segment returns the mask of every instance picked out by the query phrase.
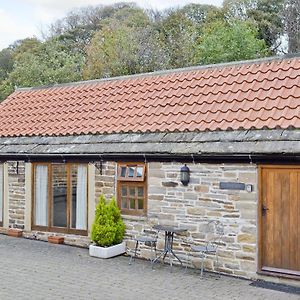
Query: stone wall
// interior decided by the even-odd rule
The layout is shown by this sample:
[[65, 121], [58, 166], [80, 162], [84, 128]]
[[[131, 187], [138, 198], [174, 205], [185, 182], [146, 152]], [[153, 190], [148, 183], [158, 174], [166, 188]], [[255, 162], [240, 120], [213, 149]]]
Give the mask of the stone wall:
[[9, 227], [14, 228], [24, 229], [25, 205], [25, 163], [22, 161], [8, 161], [8, 186], [9, 208]]
[[95, 179], [95, 199], [96, 205], [99, 201], [99, 198], [101, 194], [105, 194], [103, 195], [108, 199], [109, 199], [113, 196], [115, 196], [116, 184], [116, 179], [115, 175], [116, 169], [116, 163], [114, 162], [101, 162], [103, 163], [98, 162], [97, 164], [96, 162]]
[[[219, 266], [211, 256], [206, 262], [206, 268], [214, 271], [219, 270], [224, 273], [245, 277], [256, 277], [256, 267], [257, 261], [256, 254], [257, 242], [256, 221], [257, 197], [257, 165], [245, 164], [188, 164], [191, 171], [191, 179], [188, 186], [183, 186], [180, 181], [180, 169], [183, 163], [164, 163], [150, 162], [148, 166], [147, 180], [148, 184], [148, 211], [147, 216], [140, 217], [123, 215], [126, 226], [126, 239], [129, 252], [134, 246], [134, 237], [142, 233], [144, 229], [150, 229], [156, 224], [171, 224], [188, 228], [188, 233], [182, 236], [177, 235], [174, 242], [174, 248], [183, 261], [187, 264], [188, 243], [202, 244], [207, 237], [204, 233], [205, 224], [210, 220], [219, 220], [225, 225], [225, 234], [223, 242], [219, 249]], [[9, 178], [9, 226], [24, 229], [25, 192], [25, 177], [24, 162], [8, 162]], [[97, 163], [95, 178], [95, 202], [97, 205], [101, 192], [108, 198], [116, 194], [116, 162], [103, 162]], [[254, 188], [251, 193], [244, 190], [222, 190], [218, 187], [221, 181], [228, 182], [242, 182], [248, 184], [252, 184]], [[83, 246], [87, 246], [90, 242], [88, 237], [60, 234], [65, 236], [66, 243]], [[32, 232], [25, 233], [26, 237], [46, 240], [50, 233]], [[149, 247], [141, 245], [139, 256], [147, 258], [151, 255]], [[192, 266], [199, 267], [200, 263], [200, 257], [192, 256]], [[163, 233], [160, 233], [158, 246], [159, 250], [163, 248]]]
[[[255, 277], [256, 273], [256, 217], [257, 195], [257, 165], [241, 164], [188, 164], [191, 171], [191, 179], [188, 186], [183, 186], [180, 181], [180, 169], [183, 164], [175, 163], [148, 163], [148, 216], [141, 218], [125, 217], [127, 228], [127, 236], [129, 240], [142, 232], [144, 228], [149, 228], [156, 224], [170, 224], [187, 228], [189, 233], [185, 236], [175, 236], [174, 247], [179, 256], [187, 263], [187, 253], [189, 249], [188, 243], [203, 244], [207, 237], [204, 233], [208, 220], [219, 220], [224, 224], [225, 234], [222, 244], [219, 249], [219, 263], [216, 269], [216, 263], [212, 257], [206, 261], [206, 268], [214, 271], [218, 270], [228, 274], [245, 277]], [[226, 182], [242, 182], [248, 184], [252, 184], [254, 188], [251, 193], [244, 190], [222, 190], [218, 187], [221, 181]], [[192, 266], [200, 267], [200, 259], [193, 255], [192, 260]], [[146, 257], [150, 255], [149, 250], [142, 246], [140, 255]], [[159, 248], [163, 247], [163, 238], [161, 234]], [[128, 242], [129, 247], [133, 247], [133, 242]]]

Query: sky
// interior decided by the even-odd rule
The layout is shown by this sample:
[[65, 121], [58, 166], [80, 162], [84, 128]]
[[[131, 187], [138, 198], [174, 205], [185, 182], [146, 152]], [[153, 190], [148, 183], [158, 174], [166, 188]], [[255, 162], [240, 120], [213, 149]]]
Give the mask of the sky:
[[119, 2], [134, 2], [144, 8], [160, 9], [182, 6], [188, 3], [211, 4], [221, 6], [223, 0], [134, 0], [63, 0], [0, 0], [0, 50], [8, 46], [18, 39], [22, 39], [28, 37], [34, 37], [42, 38], [42, 32], [47, 30], [48, 26], [56, 20], [63, 17], [71, 10], [75, 8], [92, 5], [107, 5]]

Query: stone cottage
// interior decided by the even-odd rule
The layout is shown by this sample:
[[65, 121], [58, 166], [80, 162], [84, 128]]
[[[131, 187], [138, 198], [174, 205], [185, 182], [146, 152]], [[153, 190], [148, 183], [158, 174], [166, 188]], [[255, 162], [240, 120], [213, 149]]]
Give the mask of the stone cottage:
[[[56, 235], [63, 236], [67, 244], [88, 246], [95, 207], [101, 193], [108, 197], [115, 196], [127, 226], [126, 237], [129, 247], [134, 236], [158, 223], [171, 224], [188, 228], [187, 236], [195, 242], [203, 241], [202, 225], [209, 220], [221, 220], [225, 227], [224, 241], [219, 250], [220, 265], [216, 266], [211, 259], [206, 261], [206, 268], [235, 276], [250, 278], [269, 278], [264, 275], [299, 279], [300, 273], [300, 87], [300, 57], [280, 58], [276, 57], [261, 60], [195, 67], [137, 75], [35, 88], [18, 89], [0, 104], [0, 218], [1, 232], [6, 233], [8, 228], [21, 228], [25, 237], [47, 240], [48, 236]], [[184, 261], [187, 247], [177, 235], [174, 250]], [[184, 186], [180, 180], [180, 170], [186, 164], [190, 170], [190, 182]], [[138, 255], [146, 257], [149, 253], [147, 247], [142, 248]]]

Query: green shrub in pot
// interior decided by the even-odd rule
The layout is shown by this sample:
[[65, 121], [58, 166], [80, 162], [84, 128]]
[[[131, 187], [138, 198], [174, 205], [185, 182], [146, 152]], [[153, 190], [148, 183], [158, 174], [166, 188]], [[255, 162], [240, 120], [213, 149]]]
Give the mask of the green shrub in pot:
[[91, 237], [92, 241], [98, 246], [107, 247], [121, 243], [123, 239], [125, 232], [125, 226], [121, 217], [120, 211], [116, 204], [114, 197], [107, 203], [105, 196], [101, 194], [100, 200], [96, 208], [95, 214], [95, 218], [94, 222], [92, 226]]

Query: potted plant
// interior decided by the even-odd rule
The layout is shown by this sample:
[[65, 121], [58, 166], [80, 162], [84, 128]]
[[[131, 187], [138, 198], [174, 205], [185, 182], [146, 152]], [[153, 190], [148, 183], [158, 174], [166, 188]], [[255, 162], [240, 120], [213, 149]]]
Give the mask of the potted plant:
[[123, 238], [125, 233], [125, 226], [121, 217], [120, 211], [116, 204], [114, 197], [107, 203], [104, 195], [100, 195], [100, 200], [96, 208], [95, 215], [95, 219], [93, 225], [92, 224], [91, 238], [94, 244], [89, 246], [89, 254], [92, 256], [102, 258], [108, 258], [122, 254], [126, 252], [125, 242], [123, 242]]

